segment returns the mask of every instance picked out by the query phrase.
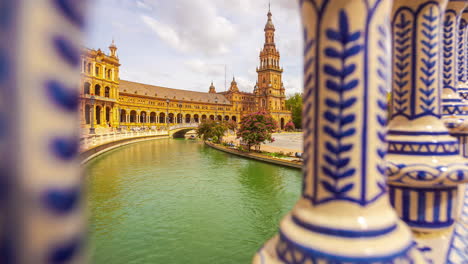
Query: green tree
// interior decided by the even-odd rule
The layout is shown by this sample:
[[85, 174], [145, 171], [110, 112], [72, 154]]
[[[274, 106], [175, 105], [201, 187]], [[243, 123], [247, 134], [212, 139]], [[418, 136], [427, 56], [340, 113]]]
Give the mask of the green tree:
[[205, 140], [206, 140], [210, 138], [216, 143], [220, 143], [222, 139], [222, 138], [227, 130], [227, 125], [223, 122], [216, 121], [209, 119], [205, 120], [200, 123], [197, 129], [197, 134]]
[[270, 114], [265, 111], [258, 111], [260, 112], [251, 113], [244, 116], [243, 117], [240, 123], [240, 128], [238, 129], [237, 138], [242, 138], [242, 141], [246, 143], [250, 152], [251, 146], [258, 145], [267, 141], [272, 142], [275, 140], [272, 137], [272, 133], [277, 129], [277, 125], [276, 121], [272, 118]]
[[296, 93], [295, 95], [289, 96], [285, 103], [286, 103], [286, 108], [291, 110], [292, 112], [292, 121], [297, 129], [302, 127], [302, 94], [300, 93]]

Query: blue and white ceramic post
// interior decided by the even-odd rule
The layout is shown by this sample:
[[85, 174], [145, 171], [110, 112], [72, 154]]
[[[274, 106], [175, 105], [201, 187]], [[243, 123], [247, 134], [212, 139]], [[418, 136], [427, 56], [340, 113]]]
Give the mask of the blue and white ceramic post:
[[[448, 249], [450, 233], [457, 215], [456, 211], [458, 200], [457, 185], [468, 181], [468, 169], [466, 161], [459, 153], [459, 147], [457, 139], [451, 136], [441, 119], [441, 102], [443, 59], [443, 19], [448, 0], [395, 0], [392, 15], [393, 49], [393, 107], [392, 119], [389, 125], [388, 141], [389, 145], [387, 158], [388, 162], [388, 181], [390, 192], [390, 200], [400, 217], [404, 221], [414, 230], [419, 246], [434, 263], [446, 263], [444, 258]], [[426, 234], [432, 234], [428, 240]]]
[[467, 46], [468, 40], [468, 9], [465, 9], [462, 14], [459, 30], [459, 35], [460, 39], [459, 48], [462, 50], [459, 50], [459, 66], [458, 70], [459, 74], [459, 82], [458, 91], [460, 95], [463, 99], [468, 100], [468, 44]]
[[442, 95], [442, 113], [444, 121], [448, 128], [460, 127], [463, 123], [464, 109], [465, 104], [458, 92], [459, 78], [463, 79], [465, 74], [464, 70], [463, 45], [463, 30], [458, 30], [462, 27], [465, 27], [466, 23], [462, 18], [462, 14], [467, 4], [465, 0], [449, 0], [443, 19], [443, 37], [442, 41], [443, 49], [442, 53], [443, 63], [442, 74], [443, 78]]
[[464, 157], [468, 157], [468, 146], [467, 142], [468, 136], [468, 117], [467, 119], [468, 102], [460, 96], [458, 89], [466, 85], [466, 77], [465, 66], [466, 62], [465, 55], [465, 30], [467, 22], [468, 13], [463, 13], [467, 5], [467, 1], [463, 0], [449, 0], [445, 14], [443, 24], [443, 71], [442, 110], [443, 120], [445, 124], [449, 129], [450, 134], [458, 138], [460, 145], [460, 152]]
[[305, 0], [300, 2], [304, 33], [304, 78], [305, 82], [303, 123], [304, 135], [303, 195], [293, 209], [281, 222], [279, 234], [266, 243], [254, 258], [254, 263], [419, 263], [424, 261], [416, 248], [410, 230], [398, 217], [390, 205], [385, 182], [386, 124], [386, 94], [390, 86], [391, 68], [390, 45], [391, 41], [390, 18], [392, 0]]
[[2, 215], [0, 224], [5, 227], [0, 234], [0, 263], [86, 263], [84, 248], [86, 224], [81, 192], [82, 180], [79, 161], [77, 156], [79, 129], [78, 103], [80, 44], [83, 29], [84, 1], [48, 0], [0, 0], [0, 108], [0, 138], [2, 150], [9, 153], [0, 158], [0, 178], [7, 179], [7, 184], [0, 183], [2, 202], [7, 201], [8, 211]]

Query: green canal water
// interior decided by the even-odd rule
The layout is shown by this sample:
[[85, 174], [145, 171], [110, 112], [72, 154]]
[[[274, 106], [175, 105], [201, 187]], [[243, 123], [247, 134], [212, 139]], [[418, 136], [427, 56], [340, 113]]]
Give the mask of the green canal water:
[[116, 264], [149, 263], [249, 263], [256, 250], [277, 231], [278, 222], [292, 207], [300, 195], [301, 171], [241, 158], [206, 147], [200, 141], [161, 139], [132, 144], [106, 153], [94, 159], [86, 165], [88, 193], [87, 197], [90, 210], [90, 221], [89, 252], [93, 263]]

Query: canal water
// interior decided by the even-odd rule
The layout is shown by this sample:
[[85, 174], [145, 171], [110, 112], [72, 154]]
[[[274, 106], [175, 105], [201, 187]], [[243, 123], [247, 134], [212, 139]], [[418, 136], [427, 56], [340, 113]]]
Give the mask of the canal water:
[[301, 171], [241, 158], [206, 147], [200, 141], [161, 139], [127, 145], [99, 156], [86, 165], [88, 192], [87, 196], [90, 212], [89, 252], [93, 263], [115, 264], [146, 263], [249, 263], [256, 250], [268, 239], [277, 232], [279, 221], [292, 207], [300, 195]]

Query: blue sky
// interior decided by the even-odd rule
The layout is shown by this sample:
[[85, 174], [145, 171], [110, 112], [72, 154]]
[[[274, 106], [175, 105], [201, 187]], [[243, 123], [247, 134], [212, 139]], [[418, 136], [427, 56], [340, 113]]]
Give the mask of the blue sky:
[[[224, 91], [224, 63], [227, 67], [228, 88], [234, 74], [241, 90], [251, 92], [256, 81], [256, 73], [259, 51], [263, 47], [264, 35], [263, 29], [267, 20], [268, 0], [93, 0], [89, 15], [88, 33], [85, 43], [86, 47], [96, 49], [100, 48], [107, 53], [109, 44], [115, 39], [121, 64], [121, 79], [174, 88], [207, 92], [212, 79], [218, 91]], [[302, 90], [302, 44], [299, 11], [296, 0], [271, 0], [271, 9], [276, 30], [276, 43], [281, 55], [281, 64], [284, 69], [283, 80], [288, 95]]]

